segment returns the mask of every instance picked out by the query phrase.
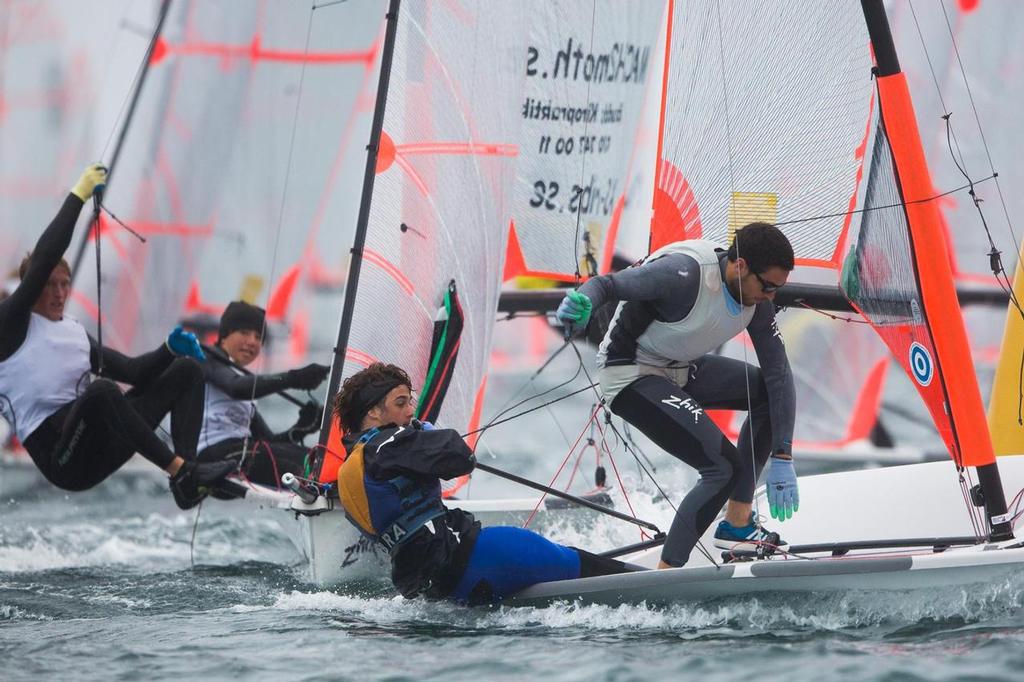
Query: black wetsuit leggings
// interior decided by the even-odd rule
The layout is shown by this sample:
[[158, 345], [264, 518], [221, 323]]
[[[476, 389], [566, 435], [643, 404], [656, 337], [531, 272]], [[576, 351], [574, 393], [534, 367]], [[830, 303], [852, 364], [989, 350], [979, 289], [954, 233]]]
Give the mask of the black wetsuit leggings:
[[[728, 499], [751, 503], [756, 481], [770, 453], [772, 438], [766, 389], [759, 368], [729, 358], [707, 355], [693, 362], [685, 390], [663, 376], [644, 376], [624, 388], [611, 403], [611, 410], [639, 429], [657, 445], [699, 471], [700, 479], [679, 505], [662, 552], [662, 560], [673, 566], [682, 566], [688, 561], [691, 551]], [[705, 409], [748, 410], [748, 380], [750, 387], [749, 405], [750, 413], [740, 432], [738, 450], [705, 413]], [[751, 428], [754, 435], [751, 449]]]
[[[280, 488], [280, 477], [285, 473], [291, 473], [301, 477], [305, 475], [305, 458], [309, 449], [304, 446], [288, 441], [263, 441], [249, 439], [249, 453], [241, 464], [241, 470], [251, 482]], [[232, 438], [212, 445], [202, 450], [199, 454], [200, 461], [215, 461], [227, 459], [242, 460], [244, 443], [244, 439]]]
[[[77, 399], [49, 417], [26, 440], [26, 448], [45, 477], [56, 486], [69, 491], [86, 490], [98, 484], [123, 465], [137, 452], [161, 468], [169, 466], [176, 454], [188, 459], [194, 459], [203, 416], [205, 387], [199, 364], [190, 358], [177, 358], [159, 375], [140, 389], [122, 393], [116, 383], [102, 378], [93, 381]], [[171, 436], [176, 451], [172, 453], [153, 431], [169, 412], [171, 416]]]

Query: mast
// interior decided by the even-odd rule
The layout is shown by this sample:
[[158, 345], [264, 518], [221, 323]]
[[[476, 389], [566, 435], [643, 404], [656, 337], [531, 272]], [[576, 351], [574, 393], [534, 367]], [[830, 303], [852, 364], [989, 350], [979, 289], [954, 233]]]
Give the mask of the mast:
[[[1007, 515], [1005, 498], [981, 399], [959, 306], [937, 206], [934, 201], [920, 201], [932, 195], [932, 187], [906, 81], [900, 66], [882, 0], [862, 0], [862, 6], [876, 60], [882, 123], [889, 136], [893, 164], [904, 204], [916, 279], [921, 296], [924, 322], [935, 348], [935, 363], [941, 371], [933, 372], [943, 394], [943, 408], [952, 427], [951, 453], [959, 469], [970, 465], [976, 468], [980, 485], [973, 496], [976, 504], [984, 505], [991, 540], [1013, 538]], [[917, 249], [927, 247], [932, 257], [916, 254]], [[943, 320], [941, 327], [933, 326], [931, 320]]]
[[378, 89], [364, 176], [364, 183], [354, 240], [351, 250], [352, 255], [345, 292], [345, 297], [334, 354], [320, 434], [317, 459], [313, 467], [313, 472], [319, 472], [334, 422], [331, 405], [340, 385], [354, 310], [367, 231], [379, 149], [389, 85], [392, 60], [396, 38], [400, 0], [390, 0], [386, 18], [387, 24], [382, 52]]
[[[163, 0], [158, 15], [157, 21], [144, 58], [143, 68], [131, 97], [130, 103], [113, 149], [112, 156], [108, 165], [108, 186], [122, 149], [137, 105], [141, 96], [144, 84], [151, 68], [152, 56], [161, 35], [166, 18], [169, 12], [171, 0]], [[88, 233], [85, 233], [79, 245], [72, 264], [72, 285], [83, 260], [88, 241]]]

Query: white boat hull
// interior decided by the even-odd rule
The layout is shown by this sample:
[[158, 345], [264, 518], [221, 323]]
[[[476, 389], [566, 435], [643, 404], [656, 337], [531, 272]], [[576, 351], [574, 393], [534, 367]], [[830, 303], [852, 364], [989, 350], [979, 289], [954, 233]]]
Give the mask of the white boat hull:
[[[320, 497], [314, 505], [305, 505], [295, 494], [249, 485], [245, 499], [248, 503], [271, 509], [307, 564], [307, 579], [313, 584], [323, 587], [336, 587], [348, 583], [372, 580], [388, 580], [390, 576], [390, 563], [387, 554], [359, 532], [334, 502]], [[534, 510], [538, 500], [527, 498], [509, 499], [445, 500], [446, 506], [459, 508], [470, 513], [485, 526], [500, 525], [521, 525]], [[537, 515], [537, 523], [543, 523], [546, 515], [592, 513], [579, 508], [553, 510], [542, 506]]]
[[[813, 560], [782, 556], [742, 563], [720, 564], [721, 551], [712, 546], [713, 524], [701, 541], [719, 566], [695, 551], [686, 567], [539, 584], [522, 591], [506, 603], [517, 605], [536, 605], [562, 600], [609, 604], [685, 602], [724, 596], [772, 592], [811, 592], [845, 590], [900, 590], [953, 585], [967, 585], [1000, 579], [1024, 571], [1024, 548], [1009, 548], [1019, 543], [1024, 525], [1016, 524], [1018, 540], [997, 544], [985, 544], [933, 553], [929, 548], [852, 551], [840, 557], [817, 554]], [[800, 478], [801, 509], [792, 519], [782, 524], [768, 519], [771, 528], [779, 531], [791, 546], [911, 538], [972, 537], [974, 533], [954, 466], [946, 461]], [[1005, 493], [1009, 502], [1024, 488], [1024, 457], [1003, 457], [998, 460]], [[621, 558], [631, 563], [649, 568], [656, 566], [662, 550], [658, 547]]]
[[712, 598], [771, 592], [820, 592], [858, 590], [905, 590], [984, 583], [1007, 578], [1024, 570], [1024, 549], [995, 549], [995, 544], [986, 547], [951, 550], [938, 554], [875, 558], [861, 557], [823, 558], [818, 560], [774, 559], [722, 565], [645, 571], [626, 574], [537, 584], [520, 592], [504, 603], [517, 606], [541, 606], [556, 601], [571, 601], [612, 605], [631, 603], [663, 604], [698, 601]]

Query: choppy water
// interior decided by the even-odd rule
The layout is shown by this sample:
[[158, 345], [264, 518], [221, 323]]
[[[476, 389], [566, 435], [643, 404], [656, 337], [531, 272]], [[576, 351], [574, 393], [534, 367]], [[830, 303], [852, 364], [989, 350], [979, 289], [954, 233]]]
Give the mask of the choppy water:
[[770, 680], [1019, 680], [1024, 666], [1024, 576], [969, 592], [959, 589], [926, 592], [825, 594], [799, 597], [720, 600], [669, 608], [558, 605], [542, 609], [471, 609], [392, 597], [381, 584], [346, 593], [323, 592], [303, 582], [293, 549], [272, 520], [241, 506], [207, 506], [201, 516], [193, 551], [190, 545], [194, 515], [177, 512], [157, 479], [113, 479], [91, 492], [69, 497], [43, 487], [2, 503], [0, 535], [0, 653], [4, 678], [149, 679], [178, 677], [276, 679], [490, 679], [620, 680], [692, 676], [707, 680], [751, 678]]
[[[1024, 667], [1024, 576], [970, 590], [954, 589], [899, 593], [852, 593], [724, 599], [667, 608], [558, 605], [542, 609], [472, 609], [393, 597], [383, 582], [336, 594], [305, 583], [297, 554], [272, 517], [255, 513], [247, 505], [206, 503], [192, 544], [195, 514], [178, 512], [158, 475], [117, 476], [90, 492], [68, 495], [44, 485], [0, 490], [0, 679], [197, 679], [521, 680], [747, 679], [786, 680], [1021, 680]], [[483, 456], [537, 478], [548, 479], [564, 452], [511, 466], [505, 452], [520, 448], [536, 452], [563, 438], [537, 429], [512, 428], [494, 435]], [[604, 518], [583, 525], [548, 528], [554, 538], [596, 550], [637, 540], [635, 530]], [[666, 525], [671, 511], [647, 495], [632, 499], [639, 515]], [[656, 460], [662, 485], [677, 493], [686, 483], [682, 469]], [[577, 405], [556, 405], [554, 415], [570, 423], [589, 408], [585, 397]], [[480, 477], [473, 495], [522, 494]], [[636, 478], [636, 467], [622, 465], [623, 476]]]

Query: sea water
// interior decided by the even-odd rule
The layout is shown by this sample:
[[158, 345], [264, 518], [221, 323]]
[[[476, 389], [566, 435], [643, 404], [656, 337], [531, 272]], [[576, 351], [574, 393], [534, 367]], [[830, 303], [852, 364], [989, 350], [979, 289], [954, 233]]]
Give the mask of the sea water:
[[[199, 513], [176, 510], [160, 473], [146, 467], [115, 476], [91, 491], [68, 495], [41, 482], [2, 492], [0, 514], [0, 680], [72, 679], [463, 680], [648, 680], [653, 679], [750, 680], [1021, 680], [1024, 667], [1024, 575], [978, 587], [902, 592], [850, 592], [729, 598], [665, 607], [642, 604], [613, 607], [558, 604], [545, 608], [468, 608], [396, 597], [383, 579], [340, 590], [321, 589], [307, 583], [296, 552], [271, 513], [257, 513], [242, 503], [205, 502]], [[478, 454], [497, 465], [548, 481], [585, 422], [591, 398], [540, 410], [548, 426], [498, 428], [484, 439]], [[667, 528], [673, 502], [692, 480], [684, 468], [651, 452], [655, 474], [669, 499], [662, 498], [636, 464], [619, 458], [617, 469], [634, 493], [630, 500], [638, 515]], [[553, 538], [596, 550], [639, 540], [637, 529], [609, 518], [587, 517], [542, 528]], [[480, 475], [464, 495], [520, 495], [524, 492]], [[591, 477], [596, 463], [588, 453], [577, 477]], [[551, 425], [561, 419], [564, 435]]]

